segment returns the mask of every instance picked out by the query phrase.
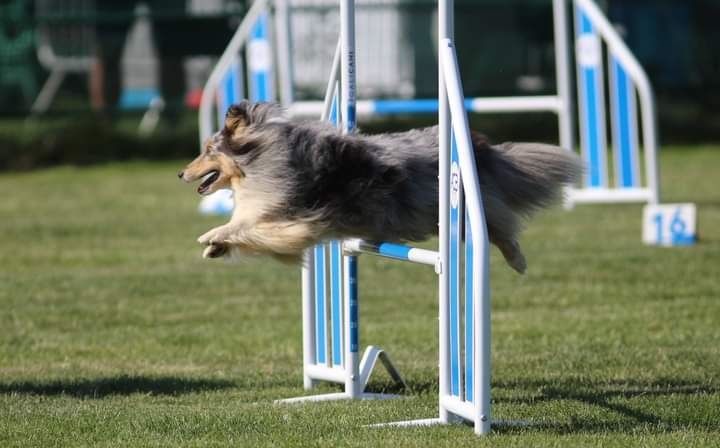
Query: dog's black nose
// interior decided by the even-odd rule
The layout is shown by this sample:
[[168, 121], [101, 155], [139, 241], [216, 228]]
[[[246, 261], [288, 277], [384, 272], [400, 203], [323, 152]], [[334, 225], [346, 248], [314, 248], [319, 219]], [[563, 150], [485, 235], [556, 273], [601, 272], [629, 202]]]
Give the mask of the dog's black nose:
[[184, 174], [184, 171], [180, 171], [178, 174], [178, 178], [182, 178]]

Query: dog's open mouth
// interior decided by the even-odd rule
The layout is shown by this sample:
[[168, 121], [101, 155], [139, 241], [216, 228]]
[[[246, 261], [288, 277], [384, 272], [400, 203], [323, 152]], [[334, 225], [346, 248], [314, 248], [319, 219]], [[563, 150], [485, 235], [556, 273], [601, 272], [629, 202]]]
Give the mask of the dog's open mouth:
[[204, 175], [202, 178], [202, 182], [197, 190], [199, 194], [205, 194], [213, 183], [219, 178], [220, 174], [219, 170], [212, 170]]

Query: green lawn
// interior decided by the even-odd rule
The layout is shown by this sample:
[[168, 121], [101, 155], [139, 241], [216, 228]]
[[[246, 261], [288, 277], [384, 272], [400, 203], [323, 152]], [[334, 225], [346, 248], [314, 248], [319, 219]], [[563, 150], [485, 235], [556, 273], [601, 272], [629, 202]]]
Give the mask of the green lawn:
[[[435, 277], [429, 268], [370, 258], [361, 259], [361, 340], [387, 348], [411, 386], [404, 399], [380, 402], [343, 402], [290, 406], [272, 405], [272, 399], [302, 395], [299, 269], [259, 258], [236, 264], [202, 261], [195, 237], [221, 220], [198, 215], [195, 190], [177, 181], [175, 174], [184, 162], [114, 164], [83, 169], [61, 168], [22, 174], [0, 173], [0, 342], [0, 446], [98, 445], [103, 446], [258, 445], [363, 446], [463, 446], [472, 443], [491, 446], [719, 446], [720, 437], [720, 147], [664, 149], [661, 159], [664, 201], [692, 201], [698, 203], [701, 242], [692, 248], [672, 249], [645, 247], [640, 243], [641, 206], [581, 206], [570, 212], [553, 210], [537, 217], [522, 238], [530, 269], [525, 277], [514, 274], [493, 250], [493, 410], [497, 418], [528, 420], [528, 427], [500, 429], [480, 440], [465, 425], [412, 429], [369, 429], [364, 424], [437, 415], [437, 307]], [[372, 381], [374, 391], [393, 387], [384, 372]]]

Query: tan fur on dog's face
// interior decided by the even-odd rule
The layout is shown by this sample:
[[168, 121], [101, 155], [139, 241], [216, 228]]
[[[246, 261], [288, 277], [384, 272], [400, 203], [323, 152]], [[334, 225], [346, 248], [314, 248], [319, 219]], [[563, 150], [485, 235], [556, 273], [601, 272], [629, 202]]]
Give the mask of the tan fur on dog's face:
[[182, 170], [177, 176], [188, 183], [204, 178], [197, 192], [202, 195], [208, 195], [220, 189], [231, 189], [233, 179], [238, 180], [244, 178], [245, 174], [236, 161], [231, 157], [232, 151], [227, 142], [231, 142], [241, 136], [247, 125], [244, 112], [234, 107], [229, 110], [225, 122], [225, 127], [204, 142], [202, 153]]
[[[208, 195], [220, 189], [231, 188], [231, 183], [233, 178], [240, 179], [244, 177], [244, 173], [232, 158], [217, 147], [217, 143], [214, 137], [207, 140], [204, 146], [202, 153], [194, 160], [187, 165], [178, 175], [184, 181], [190, 183], [202, 178], [206, 179], [198, 188], [198, 193], [202, 195]], [[207, 182], [215, 178], [213, 182]]]

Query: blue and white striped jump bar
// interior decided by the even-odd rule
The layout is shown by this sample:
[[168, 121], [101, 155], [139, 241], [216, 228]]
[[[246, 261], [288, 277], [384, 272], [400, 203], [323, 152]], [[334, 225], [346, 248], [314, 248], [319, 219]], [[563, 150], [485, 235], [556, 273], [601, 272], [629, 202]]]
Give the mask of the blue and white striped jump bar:
[[343, 247], [346, 252], [372, 254], [388, 258], [412, 262], [425, 265], [436, 266], [438, 263], [439, 256], [438, 252], [424, 249], [415, 248], [403, 245], [391, 243], [375, 243], [369, 242], [359, 239], [351, 239], [343, 241]]
[[[562, 101], [556, 96], [528, 96], [524, 97], [467, 98], [464, 102], [466, 108], [469, 112], [482, 113], [490, 112], [499, 113], [524, 112], [548, 112], [561, 113]], [[438, 101], [434, 99], [386, 99], [382, 100], [359, 100], [356, 104], [357, 115], [361, 117], [376, 116], [385, 116], [406, 114], [410, 115], [417, 114], [433, 114], [438, 112]], [[322, 113], [323, 102], [317, 101], [298, 101], [290, 105], [288, 110], [292, 116], [301, 117], [313, 117]]]

